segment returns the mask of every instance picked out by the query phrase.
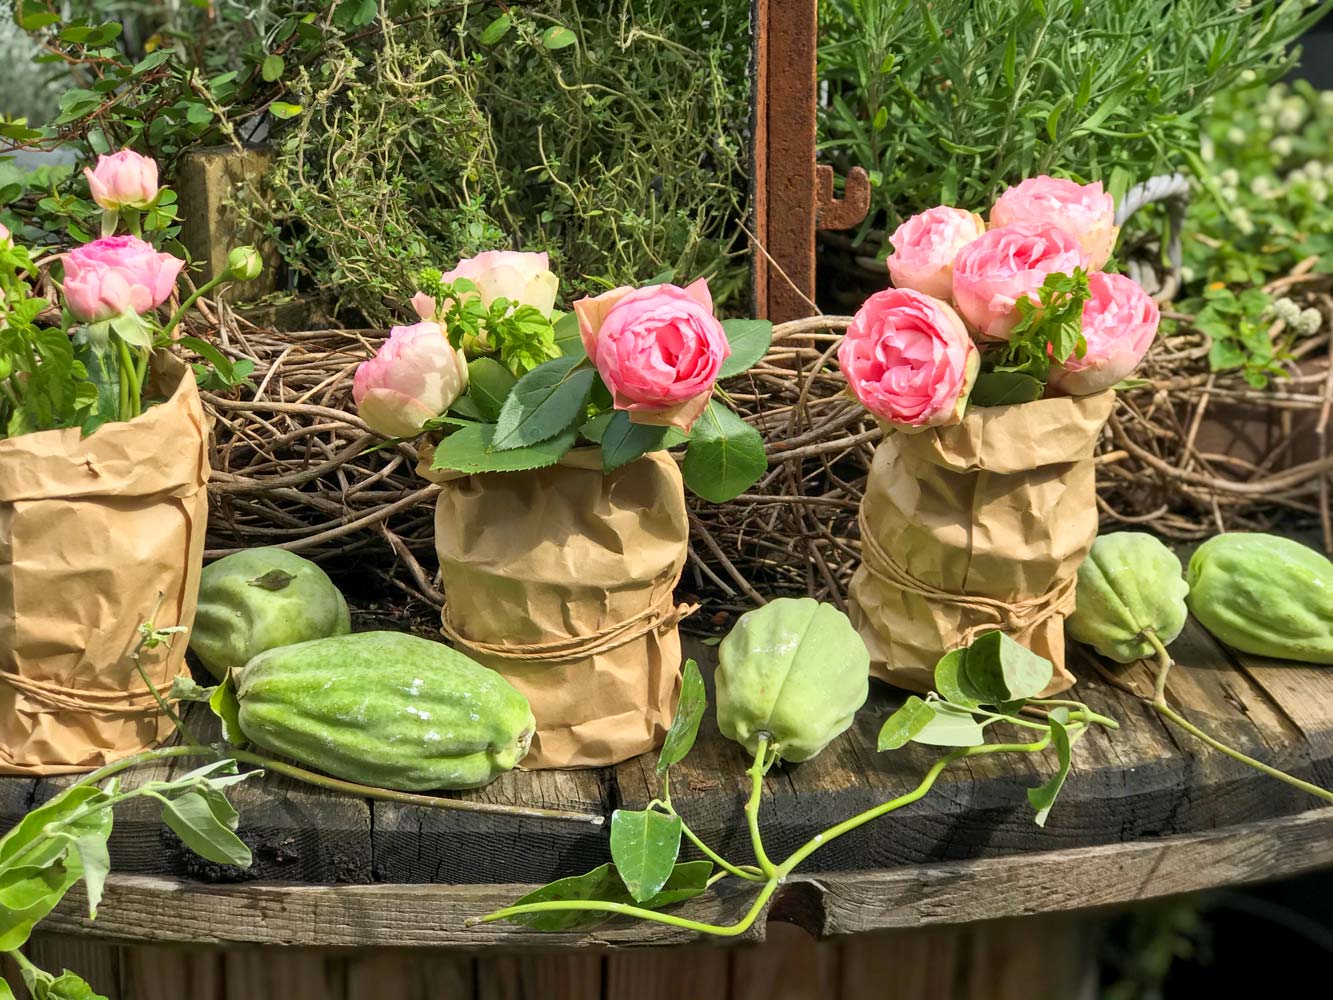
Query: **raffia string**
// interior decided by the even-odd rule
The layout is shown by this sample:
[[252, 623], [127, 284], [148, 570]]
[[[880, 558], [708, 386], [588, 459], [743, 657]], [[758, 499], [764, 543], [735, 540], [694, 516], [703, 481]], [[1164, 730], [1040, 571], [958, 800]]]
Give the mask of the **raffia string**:
[[663, 598], [636, 616], [587, 636], [570, 637], [543, 643], [517, 644], [495, 644], [476, 642], [463, 635], [450, 620], [448, 604], [442, 609], [441, 632], [458, 645], [486, 656], [519, 662], [552, 663], [588, 658], [608, 652], [652, 632], [673, 628], [682, 620], [698, 610], [699, 604], [675, 604], [669, 591]]
[[1077, 576], [1071, 576], [1054, 589], [1036, 597], [1010, 602], [983, 596], [950, 592], [925, 583], [911, 574], [886, 551], [861, 516], [862, 561], [866, 569], [874, 576], [902, 590], [942, 604], [957, 606], [987, 619], [962, 630], [957, 648], [968, 646], [982, 632], [998, 629], [1015, 638], [1028, 634], [1054, 615], [1066, 615], [1074, 610]]
[[[14, 673], [0, 673], [0, 683], [6, 683], [44, 709], [99, 714], [126, 715], [143, 714], [157, 711], [157, 699], [148, 689], [95, 691], [72, 689], [33, 679]], [[164, 699], [173, 686], [169, 683], [156, 689]]]

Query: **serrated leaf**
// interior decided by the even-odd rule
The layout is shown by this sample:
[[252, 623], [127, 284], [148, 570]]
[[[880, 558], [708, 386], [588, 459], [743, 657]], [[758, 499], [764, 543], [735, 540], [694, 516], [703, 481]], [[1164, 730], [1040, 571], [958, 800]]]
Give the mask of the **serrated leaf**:
[[586, 358], [587, 354], [580, 331], [577, 314], [570, 312], [561, 314], [553, 322], [553, 334], [557, 348], [562, 356]]
[[504, 403], [518, 380], [507, 368], [493, 358], [483, 357], [471, 361], [468, 366], [469, 386], [467, 396], [474, 404], [479, 418], [488, 422], [495, 422], [500, 416]]
[[706, 691], [702, 676], [695, 660], [689, 658], [683, 667], [681, 691], [675, 715], [660, 752], [657, 767], [659, 774], [685, 758], [693, 747], [701, 721], [707, 705]]
[[685, 482], [694, 493], [706, 500], [719, 503], [730, 501], [758, 480], [768, 468], [762, 439], [757, 431], [717, 400], [710, 400], [707, 408], [694, 426], [682, 469]]
[[1036, 697], [1050, 684], [1054, 671], [1052, 662], [1029, 650], [1002, 632], [997, 630], [984, 634], [974, 641], [967, 651], [964, 667], [970, 687], [981, 694], [987, 704], [996, 704]]
[[968, 711], [942, 702], [931, 702], [935, 715], [911, 738], [914, 742], [925, 745], [955, 747], [968, 747], [980, 745], [985, 742], [984, 729]]
[[628, 411], [616, 410], [602, 432], [600, 441], [602, 449], [603, 469], [608, 472], [634, 461], [648, 452], [662, 448], [670, 428], [632, 423]]
[[549, 50], [559, 50], [575, 43], [576, 37], [570, 29], [559, 25], [553, 25], [545, 30], [541, 37], [542, 45]]
[[554, 437], [569, 428], [581, 413], [597, 372], [590, 367], [580, 367], [581, 359], [563, 356], [539, 365], [517, 381], [505, 402], [497, 422], [490, 447], [496, 450], [505, 450], [533, 445]]
[[293, 574], [288, 573], [280, 569], [273, 569], [248, 582], [248, 586], [254, 587], [274, 592], [283, 590], [297, 577]]
[[521, 471], [554, 465], [569, 451], [577, 437], [576, 429], [571, 427], [551, 439], [526, 447], [500, 451], [490, 447], [496, 425], [481, 424], [466, 427], [448, 436], [437, 446], [432, 463], [432, 469], [446, 469], [470, 474], [488, 472]]
[[[534, 890], [517, 900], [513, 905], [552, 901], [591, 900], [629, 904], [633, 903], [615, 866], [607, 863], [583, 875], [560, 879]], [[707, 861], [690, 861], [676, 864], [669, 879], [657, 895], [636, 905], [648, 909], [658, 909], [694, 898], [706, 891], [708, 878], [712, 875], [712, 864]], [[609, 913], [589, 911], [554, 911], [542, 913], [516, 915], [505, 918], [510, 922], [543, 931], [586, 930], [603, 924], [615, 915]]]
[[730, 319], [722, 322], [723, 329], [726, 334], [731, 351], [729, 357], [723, 362], [718, 375], [719, 380], [743, 373], [763, 358], [771, 345], [773, 324], [769, 321], [752, 319]]
[[878, 736], [877, 749], [882, 752], [899, 749], [918, 735], [935, 717], [936, 713], [932, 705], [913, 695], [885, 721]]
[[682, 823], [679, 817], [652, 810], [635, 811], [617, 810], [612, 815], [610, 845], [613, 861], [631, 897], [637, 902], [643, 902], [658, 894], [672, 873], [679, 851]]
[[1038, 826], [1044, 826], [1054, 803], [1057, 798], [1070, 771], [1072, 755], [1068, 732], [1065, 724], [1068, 720], [1068, 710], [1063, 708], [1058, 708], [1051, 711], [1048, 719], [1051, 729], [1052, 743], [1056, 748], [1059, 766], [1056, 774], [1047, 782], [1037, 788], [1027, 790], [1030, 803], [1036, 811], [1035, 821]]

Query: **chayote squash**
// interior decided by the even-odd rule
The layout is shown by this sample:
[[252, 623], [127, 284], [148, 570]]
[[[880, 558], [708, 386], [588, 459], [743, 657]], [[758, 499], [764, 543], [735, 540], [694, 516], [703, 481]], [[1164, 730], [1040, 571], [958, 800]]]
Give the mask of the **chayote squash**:
[[512, 768], [526, 755], [536, 725], [527, 700], [497, 673], [441, 643], [403, 633], [371, 632], [325, 638], [267, 650], [234, 673], [241, 731], [253, 743], [349, 781], [406, 791], [479, 788]]
[[1248, 654], [1320, 664], [1333, 664], [1333, 564], [1321, 554], [1293, 540], [1263, 533], [1228, 533], [1214, 537], [1199, 547], [1191, 558], [1187, 572], [1189, 608], [1208, 631], [1225, 644]]
[[342, 594], [318, 565], [294, 553], [278, 548], [253, 548], [229, 555], [203, 568], [197, 611], [189, 646], [213, 675], [222, 679], [230, 668], [242, 666], [259, 653], [272, 648], [350, 632], [350, 614]]
[[844, 613], [810, 598], [781, 598], [743, 615], [720, 645], [716, 683], [718, 723], [723, 735], [756, 752], [760, 734], [767, 733], [779, 757], [796, 763], [813, 757], [848, 727], [868, 695], [869, 655], [864, 643]]
[[1078, 573], [1075, 611], [1066, 621], [1067, 635], [1117, 662], [1124, 663], [1154, 656], [1154, 648], [1144, 635], [1150, 629], [1165, 646], [1177, 639], [1189, 615], [1185, 600], [1188, 589], [1178, 557], [1156, 537], [1142, 532], [1123, 531], [1098, 536]]

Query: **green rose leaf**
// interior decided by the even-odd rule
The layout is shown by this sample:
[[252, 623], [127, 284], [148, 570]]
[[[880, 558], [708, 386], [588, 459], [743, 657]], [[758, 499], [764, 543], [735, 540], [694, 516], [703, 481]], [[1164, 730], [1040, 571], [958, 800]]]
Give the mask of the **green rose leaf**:
[[479, 418], [488, 422], [498, 421], [505, 402], [517, 381], [509, 369], [492, 358], [482, 357], [470, 362], [468, 366], [469, 386], [467, 396], [474, 404]]
[[610, 846], [613, 860], [630, 895], [638, 903], [652, 898], [663, 888], [672, 873], [679, 851], [682, 823], [679, 817], [651, 810], [639, 811], [616, 810], [613, 814], [610, 835]]
[[561, 356], [583, 358], [587, 357], [580, 330], [577, 314], [572, 312], [559, 314], [553, 325], [553, 333], [555, 342]]
[[1045, 390], [1044, 384], [1036, 378], [1027, 374], [1014, 372], [986, 372], [978, 375], [969, 398], [972, 405], [981, 406], [1002, 406], [1030, 402], [1041, 398]]
[[1057, 752], [1059, 768], [1056, 775], [1047, 782], [1037, 788], [1029, 789], [1027, 794], [1031, 804], [1036, 811], [1035, 821], [1038, 826], [1044, 826], [1050, 811], [1063, 786], [1071, 768], [1071, 746], [1066, 725], [1068, 721], [1068, 710], [1064, 708], [1056, 708], [1049, 713], [1052, 740]]
[[772, 341], [772, 323], [766, 320], [746, 319], [729, 319], [721, 322], [732, 352], [722, 365], [717, 378], [723, 379], [740, 374], [748, 370], [764, 356]]
[[[561, 879], [532, 891], [515, 902], [515, 906], [539, 902], [589, 900], [629, 904], [633, 903], [616, 868], [609, 862], [583, 875]], [[712, 864], [707, 861], [691, 861], [675, 865], [666, 883], [654, 897], [637, 905], [649, 909], [658, 909], [696, 897], [706, 891], [708, 878], [712, 875]], [[603, 912], [570, 910], [514, 915], [507, 918], [509, 922], [544, 931], [563, 931], [586, 930], [603, 924], [615, 915]]]
[[898, 749], [917, 737], [936, 717], [936, 712], [933, 706], [913, 694], [886, 720], [879, 733], [877, 748], [882, 752]]
[[581, 413], [597, 372], [590, 367], [581, 367], [581, 358], [559, 357], [535, 367], [518, 380], [505, 400], [489, 446], [494, 450], [516, 449], [549, 440], [569, 428]]
[[686, 757], [694, 744], [707, 703], [706, 691], [702, 676], [695, 660], [689, 658], [684, 665], [681, 691], [675, 715], [660, 752], [657, 768], [659, 774]]
[[1055, 669], [1049, 660], [1032, 652], [1002, 632], [996, 630], [983, 635], [973, 642], [967, 651], [964, 663], [964, 669], [970, 689], [976, 691], [987, 704], [999, 705], [1038, 696], [1050, 683]]
[[648, 452], [662, 448], [670, 428], [632, 423], [628, 411], [616, 410], [602, 432], [601, 441], [604, 472], [608, 472], [634, 461]]
[[754, 484], [767, 469], [767, 461], [762, 439], [756, 430], [717, 400], [710, 400], [707, 408], [694, 426], [682, 469], [685, 482], [694, 493], [706, 500], [719, 503], [730, 501]]
[[934, 716], [912, 736], [914, 742], [925, 745], [953, 747], [968, 747], [981, 745], [985, 740], [983, 726], [966, 710], [941, 702], [933, 702], [930, 707], [934, 710]]
[[468, 473], [528, 470], [553, 465], [563, 457], [573, 445], [577, 436], [576, 428], [570, 427], [552, 438], [527, 447], [497, 451], [491, 445], [496, 425], [483, 424], [466, 427], [448, 436], [436, 448], [432, 464], [432, 469], [446, 469]]

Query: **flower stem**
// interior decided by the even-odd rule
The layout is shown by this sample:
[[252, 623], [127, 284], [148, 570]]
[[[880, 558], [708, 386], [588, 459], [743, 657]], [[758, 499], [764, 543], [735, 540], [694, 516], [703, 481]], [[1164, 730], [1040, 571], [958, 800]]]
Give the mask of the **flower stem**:
[[1167, 677], [1174, 662], [1165, 646], [1152, 629], [1144, 631], [1145, 636], [1154, 649], [1158, 668], [1151, 705], [1160, 716], [1221, 753], [1239, 762], [1254, 768], [1267, 775], [1329, 802], [1333, 802], [1333, 792], [1305, 781], [1255, 759], [1221, 742], [1197, 727], [1169, 706], [1166, 699]]
[[205, 294], [229, 279], [228, 273], [224, 271], [200, 287], [183, 302], [164, 327], [162, 332], [165, 340], [170, 342], [172, 333], [187, 313], [190, 307]]

